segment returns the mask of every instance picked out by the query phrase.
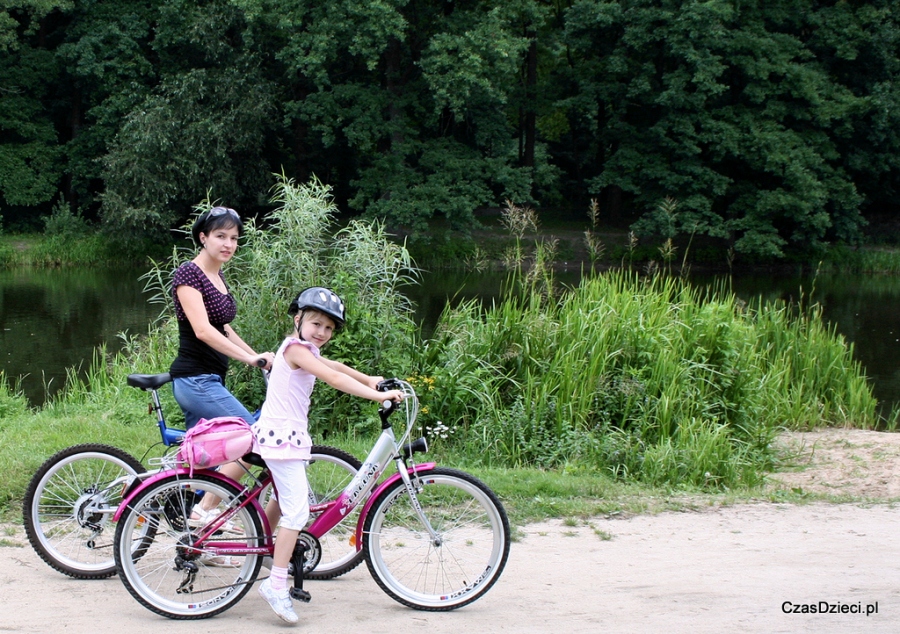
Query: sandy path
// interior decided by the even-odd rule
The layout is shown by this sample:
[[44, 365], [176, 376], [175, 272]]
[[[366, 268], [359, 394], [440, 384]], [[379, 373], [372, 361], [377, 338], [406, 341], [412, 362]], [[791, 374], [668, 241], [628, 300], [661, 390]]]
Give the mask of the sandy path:
[[[513, 544], [509, 564], [498, 584], [482, 600], [452, 613], [424, 613], [404, 608], [379, 591], [364, 566], [338, 580], [308, 583], [313, 603], [298, 606], [302, 630], [318, 632], [422, 632], [457, 634], [464, 632], [647, 632], [896, 632], [900, 627], [900, 569], [896, 536], [900, 533], [900, 511], [886, 506], [753, 504], [687, 513], [671, 513], [620, 520], [599, 519], [575, 528], [553, 521], [526, 527], [521, 540]], [[132, 599], [117, 578], [101, 581], [75, 581], [54, 572], [27, 547], [0, 547], [0, 632], [120, 634], [159, 626], [168, 634], [282, 630], [282, 626], [254, 591], [224, 615], [198, 622], [170, 621], [152, 614]], [[784, 614], [782, 604], [787, 601], [795, 604], [842, 603], [863, 611], [877, 602], [877, 614]]]
[[[900, 510], [893, 505], [814, 504], [794, 505], [765, 503], [708, 508], [698, 512], [674, 512], [623, 519], [596, 519], [573, 528], [558, 520], [527, 526], [512, 547], [508, 566], [496, 586], [480, 601], [449, 614], [413, 611], [394, 602], [377, 587], [364, 565], [341, 579], [308, 583], [314, 601], [297, 607], [302, 620], [295, 631], [355, 633], [420, 632], [454, 634], [488, 632], [544, 633], [649, 632], [900, 632]], [[118, 579], [79, 582], [58, 574], [36, 557], [20, 532], [5, 536], [0, 551], [0, 632], [114, 634], [148, 631], [148, 626], [170, 634], [218, 632], [279, 631], [287, 630], [253, 591], [232, 610], [212, 619], [192, 622], [170, 621], [152, 614], [132, 599]], [[868, 480], [883, 486], [893, 482], [900, 435], [843, 431], [803, 437], [804, 448], [819, 447], [805, 459], [806, 469], [789, 475], [790, 487], [830, 487], [842, 492], [860, 492]], [[820, 604], [844, 604], [848, 610], [878, 609], [876, 614], [785, 614], [784, 604]]]

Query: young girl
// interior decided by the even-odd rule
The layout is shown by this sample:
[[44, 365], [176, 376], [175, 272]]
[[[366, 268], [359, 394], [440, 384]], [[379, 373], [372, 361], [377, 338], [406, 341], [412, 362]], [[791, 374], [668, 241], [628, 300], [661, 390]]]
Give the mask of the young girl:
[[345, 322], [345, 310], [341, 298], [326, 288], [314, 287], [304, 290], [291, 304], [288, 311], [294, 322], [294, 332], [282, 344], [276, 353], [260, 418], [253, 428], [255, 437], [254, 450], [264, 458], [273, 477], [281, 512], [270, 576], [260, 585], [259, 592], [281, 619], [289, 623], [298, 622], [289, 593], [288, 567], [299, 532], [304, 528], [309, 516], [308, 488], [306, 468], [312, 442], [308, 432], [308, 413], [312, 389], [317, 378], [344, 392], [379, 402], [388, 399], [397, 401], [402, 400], [402, 392], [396, 390], [381, 392], [375, 390], [382, 377], [366, 375], [338, 362], [326, 359], [320, 355], [320, 349]]

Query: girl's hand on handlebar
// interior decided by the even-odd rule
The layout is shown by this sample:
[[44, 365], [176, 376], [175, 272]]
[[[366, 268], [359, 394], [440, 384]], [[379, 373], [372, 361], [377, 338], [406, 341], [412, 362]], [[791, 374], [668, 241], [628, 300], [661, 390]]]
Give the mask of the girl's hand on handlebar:
[[404, 397], [404, 393], [399, 390], [388, 390], [390, 391], [381, 392], [379, 396], [379, 400], [383, 401], [388, 400], [394, 401], [395, 403], [399, 403], [403, 401]]
[[370, 376], [366, 378], [365, 384], [369, 387], [376, 390], [378, 389], [378, 384], [384, 381], [384, 377], [380, 376]]

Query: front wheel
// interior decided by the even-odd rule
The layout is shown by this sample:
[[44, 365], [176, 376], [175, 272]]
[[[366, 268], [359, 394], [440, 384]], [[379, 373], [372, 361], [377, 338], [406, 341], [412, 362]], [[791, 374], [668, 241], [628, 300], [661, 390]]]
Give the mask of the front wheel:
[[[117, 571], [127, 590], [141, 604], [155, 613], [174, 619], [194, 619], [207, 618], [223, 612], [235, 604], [245, 595], [256, 578], [262, 563], [262, 553], [245, 554], [249, 547], [259, 550], [267, 545], [261, 517], [253, 506], [240, 507], [217, 532], [205, 536], [205, 526], [191, 518], [193, 506], [199, 500], [200, 492], [220, 498], [217, 514], [239, 505], [241, 492], [234, 486], [217, 477], [199, 472], [193, 476], [173, 475], [160, 480], [135, 497], [124, 510], [117, 524], [114, 549]], [[242, 554], [222, 553], [216, 549], [225, 549]]]
[[144, 466], [135, 458], [118, 448], [100, 444], [81, 444], [62, 450], [47, 459], [34, 474], [27, 488], [22, 509], [25, 530], [32, 547], [45, 562], [58, 571], [75, 578], [88, 579], [106, 578], [115, 574], [113, 550], [114, 527], [111, 522], [123, 491], [134, 476], [145, 472]]
[[500, 501], [490, 489], [475, 477], [455, 469], [435, 468], [411, 476], [421, 512], [433, 531], [429, 531], [423, 522], [402, 480], [398, 480], [380, 494], [367, 515], [364, 525], [364, 552], [369, 570], [378, 584], [388, 595], [408, 607], [431, 611], [447, 611], [469, 604], [485, 594], [497, 580], [505, 567], [510, 547], [510, 531], [508, 519]]

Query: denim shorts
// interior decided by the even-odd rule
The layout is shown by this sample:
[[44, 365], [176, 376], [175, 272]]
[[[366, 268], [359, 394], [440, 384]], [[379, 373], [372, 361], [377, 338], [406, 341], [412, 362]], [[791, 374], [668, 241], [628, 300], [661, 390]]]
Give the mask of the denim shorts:
[[206, 419], [223, 416], [232, 416], [239, 417], [252, 424], [256, 419], [225, 387], [221, 377], [216, 374], [205, 374], [188, 377], [180, 377], [173, 380], [173, 393], [176, 401], [183, 411], [185, 416], [186, 429], [191, 429], [202, 417]]

